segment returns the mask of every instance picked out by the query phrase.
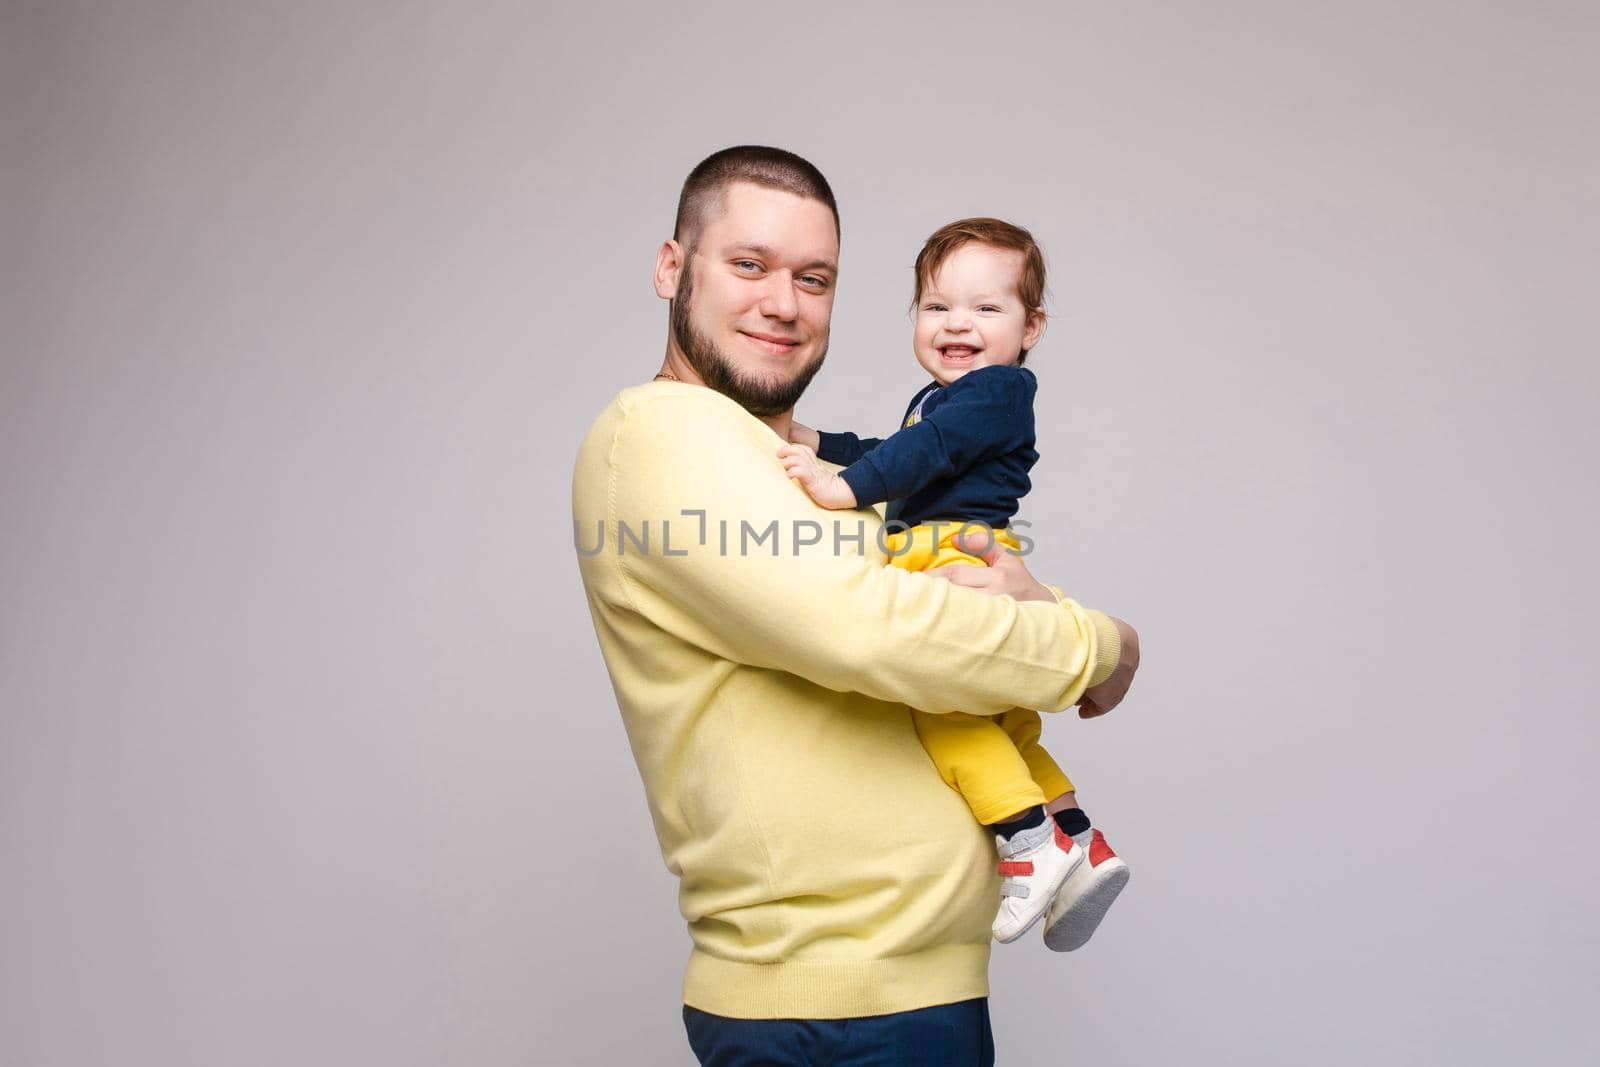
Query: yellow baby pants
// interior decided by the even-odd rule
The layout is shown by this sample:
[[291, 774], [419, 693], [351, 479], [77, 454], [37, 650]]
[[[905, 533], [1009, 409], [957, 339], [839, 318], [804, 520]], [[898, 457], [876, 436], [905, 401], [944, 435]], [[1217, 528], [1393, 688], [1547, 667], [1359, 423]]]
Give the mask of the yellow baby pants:
[[[989, 826], [1075, 789], [1073, 784], [1040, 743], [1041, 721], [1038, 712], [1018, 707], [995, 718], [962, 713], [932, 714], [912, 709], [919, 738], [946, 782], [963, 796], [979, 822]], [[940, 522], [886, 535], [891, 565], [910, 571], [923, 571], [950, 564], [984, 566], [983, 561], [958, 549], [953, 543], [964, 527], [958, 522]], [[1008, 531], [995, 530], [995, 541], [1018, 550], [1021, 544]], [[964, 528], [981, 541], [985, 527], [971, 522]]]

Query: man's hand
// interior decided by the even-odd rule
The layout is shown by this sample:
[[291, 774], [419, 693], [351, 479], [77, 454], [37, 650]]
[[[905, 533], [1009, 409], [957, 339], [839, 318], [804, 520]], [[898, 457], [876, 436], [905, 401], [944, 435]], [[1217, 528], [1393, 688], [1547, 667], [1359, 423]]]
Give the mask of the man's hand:
[[1079, 716], [1084, 719], [1093, 718], [1111, 711], [1126, 695], [1139, 665], [1140, 654], [1138, 633], [1131, 626], [1122, 620], [1113, 618], [1121, 639], [1120, 659], [1111, 676], [1098, 685], [1086, 691], [1079, 703]]
[[1033, 577], [1018, 555], [1014, 554], [986, 531], [973, 530], [959, 534], [953, 543], [964, 552], [982, 558], [988, 566], [980, 567], [964, 564], [953, 564], [929, 570], [927, 574], [943, 578], [957, 584], [995, 595], [1006, 595], [1020, 601], [1029, 600], [1055, 601], [1053, 594]]
[[799, 444], [788, 444], [779, 447], [777, 453], [790, 477], [796, 479], [816, 503], [825, 508], [836, 510], [854, 508], [857, 502], [853, 490], [840, 476], [825, 469], [811, 447]]
[[789, 443], [804, 445], [815, 451], [820, 450], [820, 438], [818, 431], [795, 421], [791, 420], [788, 438]]

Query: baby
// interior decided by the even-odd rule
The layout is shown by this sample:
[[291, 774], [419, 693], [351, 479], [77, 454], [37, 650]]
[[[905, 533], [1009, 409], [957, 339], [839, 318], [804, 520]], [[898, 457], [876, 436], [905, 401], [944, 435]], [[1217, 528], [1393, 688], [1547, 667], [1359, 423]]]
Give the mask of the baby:
[[[1037, 381], [1021, 364], [1044, 332], [1044, 265], [1041, 251], [1028, 231], [996, 219], [972, 217], [943, 226], [928, 239], [916, 260], [914, 350], [918, 362], [934, 379], [912, 397], [900, 431], [886, 439], [862, 439], [853, 434], [819, 432], [796, 422], [779, 454], [787, 471], [821, 507], [843, 509], [890, 501], [885, 518], [907, 528], [886, 538], [892, 565], [917, 572], [951, 564], [985, 565], [954, 543], [964, 524], [979, 538], [981, 523], [1009, 550], [1020, 551], [1019, 541], [1006, 528], [1030, 486], [1028, 472], [1037, 460], [1032, 404]], [[1051, 949], [1068, 952], [1085, 944], [1128, 879], [1128, 869], [1077, 804], [1074, 785], [1040, 744], [1040, 714], [1019, 707], [997, 718], [913, 711], [919, 737], [945, 780], [964, 797], [977, 819], [996, 834], [1003, 895], [992, 933], [1000, 943], [1015, 941], [1044, 916], [1044, 940]], [[844, 467], [835, 474], [820, 461]]]

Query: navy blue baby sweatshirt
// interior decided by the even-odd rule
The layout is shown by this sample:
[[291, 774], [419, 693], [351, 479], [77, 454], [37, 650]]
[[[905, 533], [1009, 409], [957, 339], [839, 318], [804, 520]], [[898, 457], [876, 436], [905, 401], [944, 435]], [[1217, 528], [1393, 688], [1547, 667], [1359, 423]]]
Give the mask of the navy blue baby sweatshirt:
[[1038, 381], [1032, 372], [1017, 366], [995, 365], [972, 370], [948, 386], [931, 383], [913, 396], [903, 419], [903, 428], [887, 439], [859, 438], [855, 434], [819, 432], [819, 458], [846, 467], [840, 472], [861, 506], [889, 500], [885, 519], [915, 525], [937, 520], [975, 520], [1003, 530], [1030, 488], [1028, 473], [1036, 460], [1033, 404]]

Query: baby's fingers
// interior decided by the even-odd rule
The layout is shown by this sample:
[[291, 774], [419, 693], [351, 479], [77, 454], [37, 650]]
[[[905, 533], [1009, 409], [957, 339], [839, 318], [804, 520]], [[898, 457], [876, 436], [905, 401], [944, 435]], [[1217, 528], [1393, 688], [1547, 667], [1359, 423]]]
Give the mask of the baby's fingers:
[[786, 465], [786, 475], [797, 481], [810, 492], [816, 480], [816, 474], [801, 464]]

